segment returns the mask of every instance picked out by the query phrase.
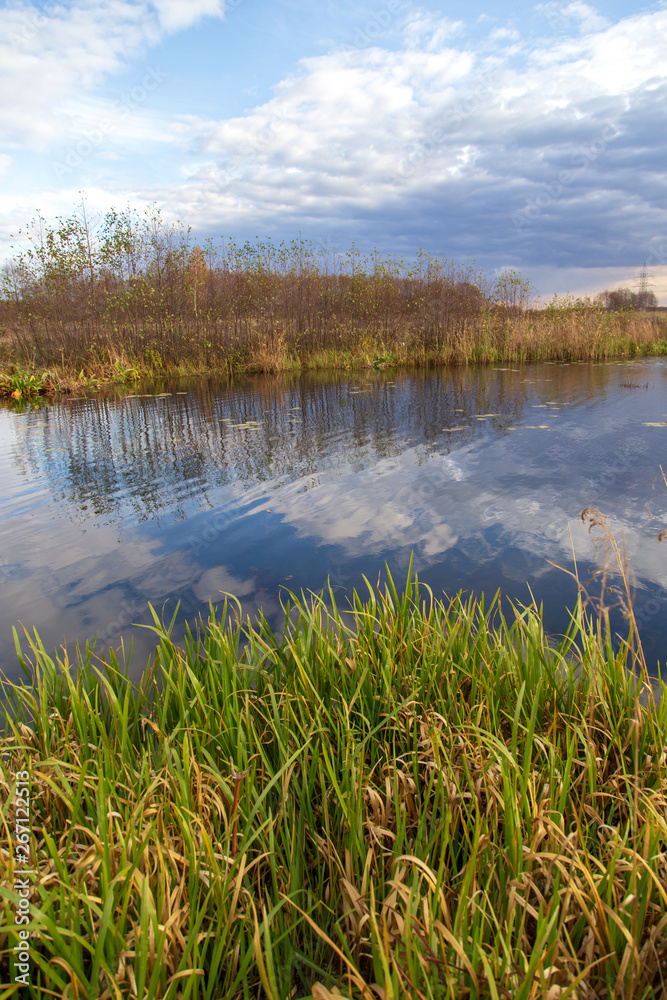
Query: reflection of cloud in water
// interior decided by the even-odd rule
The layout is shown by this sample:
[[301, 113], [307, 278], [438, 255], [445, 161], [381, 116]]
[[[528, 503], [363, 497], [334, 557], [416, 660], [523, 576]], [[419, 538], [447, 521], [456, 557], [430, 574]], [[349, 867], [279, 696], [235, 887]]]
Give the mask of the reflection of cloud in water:
[[[319, 542], [339, 545], [349, 557], [377, 551], [379, 547], [416, 547], [423, 543], [427, 554], [441, 552], [455, 543], [454, 533], [442, 534], [441, 514], [434, 505], [430, 510], [419, 488], [419, 480], [434, 463], [420, 464], [414, 451], [410, 448], [398, 460], [382, 461], [370, 468], [338, 476], [322, 476], [318, 489], [305, 493], [303, 482], [296, 482], [282, 488], [271, 500], [272, 510], [297, 529], [298, 536], [316, 538]], [[468, 476], [468, 471], [449, 456], [436, 462], [442, 476], [451, 483], [458, 484]], [[416, 476], [417, 484], [405, 486]], [[434, 494], [433, 488], [429, 487], [425, 493]]]
[[[319, 489], [306, 494], [298, 481], [280, 490], [271, 502], [273, 510], [296, 528], [299, 537], [312, 537], [319, 544], [337, 544], [349, 559], [375, 555], [382, 550], [391, 550], [393, 559], [414, 549], [420, 569], [440, 562], [444, 552], [450, 553], [459, 569], [469, 565], [471, 574], [482, 565], [498, 559], [503, 578], [522, 583], [543, 578], [554, 570], [548, 559], [567, 567], [572, 565], [572, 542], [584, 578], [595, 555], [594, 540], [577, 518], [585, 502], [587, 483], [563, 482], [560, 489], [544, 471], [540, 453], [519, 464], [509, 441], [494, 440], [489, 446], [481, 445], [474, 456], [463, 452], [426, 461], [409, 448], [402, 455], [355, 474], [322, 477]], [[667, 585], [667, 567], [657, 542], [628, 523], [638, 512], [632, 502], [620, 505], [627, 510], [628, 521], [609, 519], [619, 539], [624, 529], [636, 575], [649, 584]], [[587, 465], [578, 475], [585, 476], [589, 470]], [[519, 495], [528, 488], [529, 496]]]
[[449, 526], [444, 523], [435, 527], [421, 538], [421, 554], [428, 556], [434, 556], [439, 555], [454, 546], [458, 540], [458, 536], [453, 533]]
[[206, 570], [194, 584], [192, 589], [198, 601], [216, 603], [224, 599], [224, 594], [232, 594], [239, 598], [252, 594], [256, 586], [251, 578], [243, 580], [231, 573], [223, 566], [219, 566]]
[[537, 580], [550, 572], [552, 568], [543, 556], [539, 556], [522, 547], [514, 546], [502, 551], [500, 557], [503, 576], [507, 579], [519, 583], [524, 583]]
[[[657, 469], [653, 429], [642, 427], [662, 398], [659, 391], [628, 404], [626, 396], [606, 396], [611, 368], [563, 369], [576, 394], [551, 384], [542, 398], [516, 375], [481, 371], [407, 376], [391, 395], [380, 390], [350, 398], [342, 383], [268, 382], [230, 392], [216, 386], [168, 401], [116, 404], [91, 401], [20, 419], [10, 435], [0, 528], [3, 560], [12, 571], [0, 579], [3, 600], [0, 648], [8, 663], [15, 663], [9, 626], [19, 618], [38, 627], [48, 648], [66, 634], [70, 642], [103, 632], [113, 644], [132, 621], [150, 622], [148, 601], [168, 618], [180, 599], [180, 620], [207, 614], [206, 602], [222, 603], [224, 590], [242, 597], [244, 615], [264, 609], [268, 618], [280, 619], [279, 586], [289, 578], [295, 590], [324, 587], [331, 573], [337, 588], [360, 585], [360, 573], [376, 573], [386, 559], [398, 572], [415, 552], [415, 568], [436, 587], [502, 590], [525, 595], [526, 582], [565, 603], [549, 560], [571, 566], [569, 523], [583, 576], [594, 559], [593, 540], [576, 520], [583, 506], [596, 504], [607, 513], [618, 538], [625, 527], [631, 563], [644, 588], [667, 583], [667, 564], [656, 536], [663, 523], [650, 522], [645, 507]], [[566, 403], [557, 435], [505, 434], [503, 429], [520, 421], [525, 403], [540, 407], [548, 397]], [[220, 427], [223, 415], [245, 423], [267, 408], [262, 429], [251, 433]], [[304, 421], [297, 436], [287, 434], [286, 404], [300, 404]], [[504, 414], [446, 434], [441, 428], [461, 425], [463, 408], [467, 417], [489, 412]], [[145, 629], [134, 631], [143, 661], [154, 637]]]
[[300, 506], [292, 512], [287, 511], [287, 519], [291, 521], [293, 514], [301, 535], [305, 534], [317, 536], [320, 540], [341, 545], [351, 554], [358, 554], [360, 547], [371, 548], [382, 542], [391, 544], [402, 539], [412, 520], [411, 516], [391, 502], [381, 502], [364, 498], [363, 491], [355, 489], [341, 495], [333, 502], [329, 492], [318, 502], [310, 504], [307, 511], [301, 511]]

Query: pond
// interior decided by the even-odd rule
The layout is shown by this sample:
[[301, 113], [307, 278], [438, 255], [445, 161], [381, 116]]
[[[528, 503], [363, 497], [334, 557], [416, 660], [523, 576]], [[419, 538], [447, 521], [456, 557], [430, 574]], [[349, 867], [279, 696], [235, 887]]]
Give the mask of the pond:
[[667, 523], [667, 490], [659, 469], [667, 467], [667, 363], [660, 359], [593, 364], [541, 364], [409, 371], [371, 370], [359, 374], [253, 378], [243, 382], [202, 381], [115, 392], [21, 409], [0, 409], [0, 666], [11, 679], [19, 675], [11, 627], [37, 628], [47, 649], [98, 639], [98, 649], [133, 640], [133, 674], [141, 673], [154, 647], [149, 604], [168, 620], [177, 608], [175, 638], [227, 590], [238, 596], [247, 615], [262, 608], [271, 625], [280, 624], [286, 589], [322, 591], [329, 580], [340, 603], [366, 577], [375, 584], [387, 561], [397, 583], [404, 581], [412, 552], [419, 577], [437, 593], [501, 593], [518, 602], [543, 601], [548, 630], [562, 633], [577, 594], [576, 583], [560, 568], [573, 569], [573, 544], [583, 581], [594, 559], [593, 539], [578, 519], [582, 507], [596, 506], [607, 516], [619, 542], [623, 533], [636, 582], [636, 605], [648, 660], [664, 662], [667, 634], [667, 546], [657, 540]]

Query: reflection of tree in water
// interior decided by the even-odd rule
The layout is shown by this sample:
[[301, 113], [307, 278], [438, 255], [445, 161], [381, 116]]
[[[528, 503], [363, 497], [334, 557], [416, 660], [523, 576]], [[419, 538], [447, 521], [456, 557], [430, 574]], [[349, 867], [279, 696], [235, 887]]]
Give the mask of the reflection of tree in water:
[[[119, 514], [131, 508], [137, 520], [154, 519], [167, 512], [178, 519], [187, 517], [186, 506], [215, 506], [207, 491], [235, 483], [246, 489], [266, 481], [293, 482], [324, 471], [351, 468], [356, 471], [413, 447], [425, 462], [433, 452], [446, 452], [472, 441], [485, 431], [486, 421], [473, 419], [477, 414], [492, 414], [487, 421], [496, 433], [521, 420], [524, 405], [532, 390], [547, 391], [572, 403], [590, 401], [608, 382], [610, 369], [596, 366], [541, 367], [513, 372], [460, 368], [404, 374], [371, 371], [345, 377], [258, 378], [240, 385], [224, 385], [210, 381], [197, 384], [188, 393], [146, 398], [97, 399], [67, 402], [28, 415], [21, 422], [15, 459], [22, 471], [46, 476], [55, 494], [75, 506], [79, 517]], [[464, 428], [443, 435], [443, 428], [460, 426]]]

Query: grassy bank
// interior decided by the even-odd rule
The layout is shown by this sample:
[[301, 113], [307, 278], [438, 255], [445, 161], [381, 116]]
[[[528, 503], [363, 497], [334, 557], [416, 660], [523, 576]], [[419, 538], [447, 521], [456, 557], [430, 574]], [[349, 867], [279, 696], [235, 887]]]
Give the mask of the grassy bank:
[[[347, 997], [484, 998], [651, 998], [667, 996], [667, 700], [643, 708], [630, 673], [630, 646], [615, 655], [579, 609], [560, 647], [547, 643], [537, 608], [513, 610], [504, 619], [497, 604], [437, 600], [411, 577], [400, 595], [391, 583], [355, 600], [353, 615], [327, 609], [320, 599], [294, 600], [282, 635], [273, 634], [261, 619], [244, 627], [212, 621], [181, 650], [162, 631], [155, 667], [137, 688], [128, 683], [114, 658], [98, 670], [90, 652], [79, 653], [76, 680], [67, 672], [73, 661], [53, 662], [35, 640], [27, 659], [38, 685], [5, 689], [17, 720], [2, 743], [3, 810], [12, 831], [13, 774], [30, 773], [33, 882], [31, 996], [247, 998]], [[11, 995], [15, 867], [5, 841], [2, 848], [4, 926], [0, 932], [4, 997]]]
[[413, 367], [448, 364], [547, 361], [580, 361], [667, 354], [667, 317], [648, 314], [610, 314], [598, 308], [562, 306], [544, 312], [507, 316], [491, 311], [457, 327], [431, 336], [411, 325], [398, 341], [384, 336], [375, 329], [352, 328], [317, 338], [316, 344], [306, 346], [302, 338], [276, 330], [249, 329], [238, 337], [231, 337], [213, 326], [196, 334], [172, 330], [173, 344], [166, 350], [163, 337], [148, 329], [141, 336], [153, 345], [142, 352], [132, 347], [132, 338], [114, 328], [99, 327], [89, 348], [80, 345], [56, 362], [57, 337], [49, 351], [38, 336], [28, 341], [19, 336], [6, 343], [4, 354], [0, 352], [0, 396], [22, 399], [33, 395], [97, 389], [105, 385], [133, 383], [163, 377], [220, 374], [227, 376], [266, 373], [330, 370], [352, 371], [366, 368]]
[[587, 300], [555, 300], [547, 309], [529, 310], [530, 285], [517, 271], [504, 271], [492, 284], [474, 262], [459, 264], [419, 250], [412, 261], [374, 251], [363, 255], [354, 246], [343, 254], [303, 239], [278, 245], [264, 239], [239, 246], [229, 239], [194, 245], [188, 228], [167, 225], [159, 214], [113, 213], [95, 224], [83, 212], [50, 227], [43, 218], [25, 232], [25, 247], [3, 270], [0, 299], [0, 393], [25, 393], [20, 382], [32, 374], [43, 379], [43, 392], [96, 387], [103, 384], [166, 375], [266, 372], [504, 361], [587, 360], [667, 352], [667, 315], [611, 310]]

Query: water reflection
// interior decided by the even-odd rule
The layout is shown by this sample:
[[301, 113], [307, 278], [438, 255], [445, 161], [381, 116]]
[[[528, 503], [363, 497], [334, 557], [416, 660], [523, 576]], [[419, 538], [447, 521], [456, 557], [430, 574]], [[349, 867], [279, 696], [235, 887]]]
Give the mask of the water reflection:
[[[646, 507], [667, 437], [644, 423], [663, 420], [665, 364], [645, 361], [610, 365], [551, 365], [409, 373], [367, 372], [355, 377], [261, 378], [233, 386], [214, 382], [161, 387], [162, 392], [70, 401], [24, 413], [0, 412], [2, 591], [0, 650], [4, 671], [16, 674], [10, 628], [19, 619], [38, 628], [47, 645], [100, 635], [104, 644], [132, 635], [141, 665], [152, 647], [150, 632], [130, 627], [133, 622], [150, 623], [148, 602], [170, 614], [180, 600], [179, 623], [200, 613], [224, 590], [236, 593], [250, 614], [262, 605], [268, 618], [280, 616], [280, 586], [321, 590], [329, 576], [338, 593], [379, 573], [386, 559], [400, 576], [413, 550], [419, 574], [437, 590], [482, 589], [529, 600], [528, 583], [547, 608], [548, 623], [556, 630], [566, 627], [565, 606], [574, 602], [573, 584], [546, 560], [571, 566], [568, 525], [587, 504], [596, 504], [612, 516], [615, 528], [625, 528], [643, 599], [660, 605], [643, 626], [650, 650], [662, 659], [664, 559], [655, 537], [665, 523], [651, 520]], [[592, 557], [591, 541], [582, 530], [575, 530], [575, 544], [584, 561]], [[661, 514], [656, 495], [652, 513]]]

